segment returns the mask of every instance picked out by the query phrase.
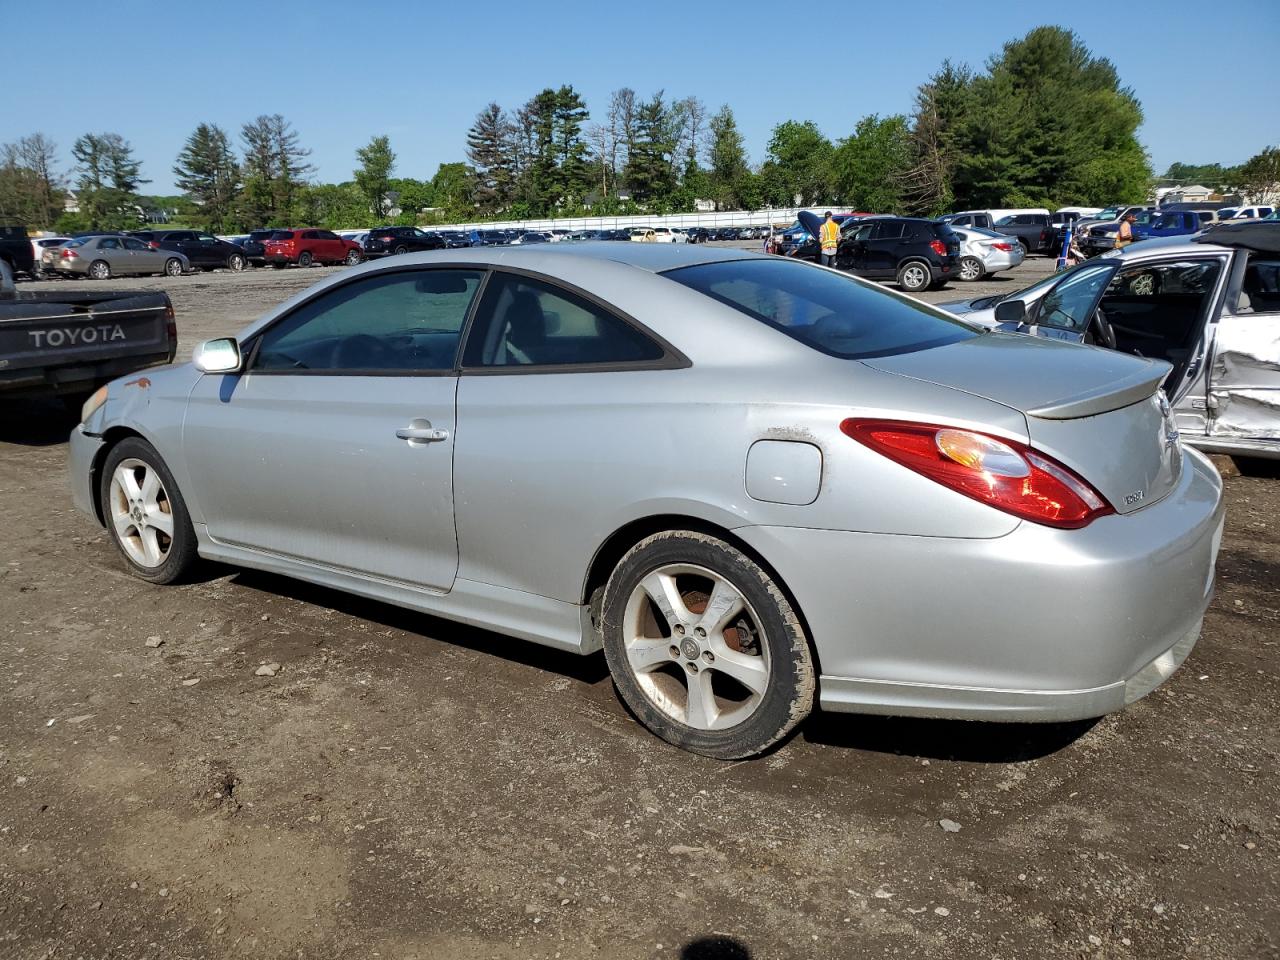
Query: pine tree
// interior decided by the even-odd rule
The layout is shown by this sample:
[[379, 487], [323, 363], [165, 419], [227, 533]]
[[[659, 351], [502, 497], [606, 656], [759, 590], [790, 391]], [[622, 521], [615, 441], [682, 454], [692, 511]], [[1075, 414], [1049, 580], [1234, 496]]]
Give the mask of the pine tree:
[[187, 141], [173, 168], [176, 186], [186, 194], [196, 208], [196, 220], [203, 228], [212, 232], [219, 232], [232, 229], [235, 221], [234, 209], [240, 184], [240, 171], [232, 152], [227, 134], [216, 124], [200, 123]]
[[711, 190], [717, 209], [740, 209], [743, 204], [743, 190], [745, 182], [750, 173], [742, 136], [737, 126], [733, 112], [728, 105], [723, 105], [710, 120], [711, 143], [709, 153]]
[[497, 213], [512, 202], [518, 162], [511, 121], [505, 116], [497, 102], [491, 102], [478, 115], [467, 136], [467, 156], [475, 172], [473, 182], [473, 199], [482, 212], [488, 214]]
[[77, 163], [77, 191], [82, 214], [91, 229], [119, 229], [139, 223], [138, 186], [151, 181], [141, 178], [140, 163], [133, 155], [132, 147], [118, 133], [84, 134], [73, 143], [72, 154]]
[[629, 148], [625, 177], [635, 199], [646, 204], [655, 212], [665, 207], [675, 186], [670, 160], [674, 147], [672, 140], [668, 109], [663, 99], [663, 91], [659, 92], [640, 105], [636, 111], [634, 140]]
[[562, 86], [555, 93], [553, 111], [554, 156], [557, 167], [557, 205], [564, 203], [578, 205], [589, 189], [587, 166], [587, 145], [582, 136], [583, 125], [588, 116], [585, 102], [572, 86]]
[[250, 226], [289, 226], [295, 215], [293, 205], [306, 178], [314, 170], [306, 160], [311, 151], [300, 145], [299, 136], [288, 121], [280, 114], [262, 115], [242, 126], [241, 135], [244, 153], [244, 183], [242, 217]]

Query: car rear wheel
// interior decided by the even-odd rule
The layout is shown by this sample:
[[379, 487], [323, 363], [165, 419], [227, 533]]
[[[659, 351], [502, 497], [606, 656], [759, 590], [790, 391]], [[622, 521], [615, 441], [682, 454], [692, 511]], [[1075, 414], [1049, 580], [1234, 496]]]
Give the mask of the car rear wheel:
[[245, 259], [242, 255], [234, 254], [228, 259], [228, 268], [234, 272], [241, 272], [245, 269], [247, 264]]
[[959, 265], [959, 279], [966, 281], [980, 281], [985, 274], [985, 268], [981, 261], [974, 257], [966, 256], [961, 259]]
[[399, 245], [394, 248], [393, 253], [395, 255], [402, 255], [407, 253], [407, 247], [403, 245]]
[[176, 258], [171, 258], [166, 261], [164, 271], [167, 276], [178, 276], [182, 274], [183, 268], [181, 261]]
[[918, 261], [912, 261], [900, 266], [897, 276], [897, 281], [900, 287], [905, 291], [914, 293], [926, 290], [932, 281], [931, 269], [925, 264]]
[[108, 452], [101, 475], [100, 500], [105, 523], [130, 572], [149, 582], [168, 584], [175, 581], [192, 566], [196, 559], [196, 539], [185, 503], [167, 466], [152, 445], [138, 437], [128, 437]]
[[110, 278], [111, 274], [111, 270], [109, 265], [106, 261], [96, 260], [91, 263], [88, 272], [89, 276], [96, 280], [105, 280]]
[[348, 251], [345, 261], [348, 266], [353, 266], [359, 264], [361, 257], [359, 251], [353, 249], [353, 250]]
[[785, 737], [813, 709], [815, 674], [807, 638], [794, 609], [770, 574], [738, 549], [711, 536], [693, 531], [669, 531], [651, 535], [631, 549], [620, 561], [607, 583], [600, 615], [605, 654], [620, 697], [642, 723], [660, 738], [689, 751], [720, 759], [739, 759], [760, 753]]
[[1023, 239], [1018, 239], [1017, 242], [1021, 249], [1022, 254], [1024, 259], [1029, 255], [1030, 251], [1028, 246]]
[[298, 265], [305, 268], [311, 266], [313, 261], [313, 257], [311, 253], [307, 251], [303, 251], [298, 258]]

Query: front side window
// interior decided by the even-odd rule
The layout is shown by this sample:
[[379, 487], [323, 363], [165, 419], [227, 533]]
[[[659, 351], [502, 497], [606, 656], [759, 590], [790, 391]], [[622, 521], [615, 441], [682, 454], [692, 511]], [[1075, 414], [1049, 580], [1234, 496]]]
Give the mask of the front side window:
[[920, 302], [888, 292], [836, 272], [789, 260], [777, 259], [748, 259], [690, 266], [669, 271], [662, 275], [731, 307], [823, 353], [848, 360], [894, 355], [959, 342], [979, 335], [973, 328]]
[[105, 250], [118, 249], [120, 248], [120, 243], [118, 239], [114, 238], [105, 238], [99, 242], [99, 249]]
[[665, 353], [662, 346], [625, 321], [584, 298], [540, 280], [508, 274], [495, 274], [488, 286], [473, 332], [469, 337], [464, 365], [471, 367], [525, 367], [600, 364], [640, 363], [661, 360]]
[[327, 292], [300, 307], [262, 334], [251, 367], [257, 371], [275, 372], [394, 373], [444, 371], [454, 368], [461, 332], [472, 301], [483, 277], [483, 271], [450, 269], [387, 272], [370, 275]]
[[1040, 300], [1036, 323], [1043, 325], [1082, 333], [1088, 328], [1094, 306], [1114, 272], [1113, 264], [1080, 269], [1066, 276]]
[[146, 251], [150, 249], [146, 244], [139, 240], [131, 238], [123, 240], [126, 249], [133, 251]]

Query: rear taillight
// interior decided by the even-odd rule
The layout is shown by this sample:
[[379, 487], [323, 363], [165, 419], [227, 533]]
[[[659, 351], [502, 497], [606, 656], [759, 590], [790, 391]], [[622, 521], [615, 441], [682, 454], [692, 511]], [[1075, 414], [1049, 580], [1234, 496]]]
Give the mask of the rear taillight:
[[167, 303], [164, 312], [166, 331], [170, 354], [169, 358], [171, 363], [175, 356], [178, 338], [177, 333], [175, 313], [171, 303]]
[[73, 250], [68, 249], [64, 249], [61, 253], [61, 257], [64, 259], [73, 259], [78, 258], [78, 254]]
[[997, 242], [990, 245], [993, 249], [1005, 252], [1012, 252], [1012, 244], [1001, 242]]
[[148, 247], [153, 250], [157, 250], [160, 249], [158, 242], [154, 241], [148, 242]]
[[930, 241], [930, 249], [940, 257], [945, 257], [947, 254], [947, 249], [945, 244], [939, 240], [935, 239]]
[[1094, 488], [1065, 466], [1019, 442], [955, 428], [911, 422], [850, 418], [839, 424], [842, 432], [878, 453], [957, 492], [1020, 518], [1054, 527], [1070, 529], [1084, 527], [1098, 517], [1115, 511]]

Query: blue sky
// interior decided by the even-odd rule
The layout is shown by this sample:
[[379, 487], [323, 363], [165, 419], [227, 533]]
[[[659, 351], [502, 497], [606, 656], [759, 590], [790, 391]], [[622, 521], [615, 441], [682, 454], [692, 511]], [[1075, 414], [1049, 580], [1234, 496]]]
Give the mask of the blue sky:
[[669, 96], [697, 95], [712, 111], [725, 102], [733, 107], [753, 162], [762, 159], [772, 126], [784, 119], [813, 120], [832, 139], [846, 136], [863, 114], [910, 112], [915, 88], [947, 57], [979, 67], [1006, 42], [1045, 22], [1076, 30], [1095, 54], [1110, 57], [1143, 103], [1147, 120], [1139, 133], [1160, 173], [1173, 161], [1238, 163], [1280, 139], [1280, 97], [1276, 94], [1274, 42], [1280, 31], [1280, 0], [1238, 0], [1218, 10], [1201, 3], [1074, 0], [1036, 4], [1010, 0], [974, 5], [917, 0], [913, 3], [677, 2], [610, 3], [485, 0], [473, 3], [236, 2], [162, 4], [130, 0], [76, 5], [74, 17], [51, 16], [49, 6], [22, 0], [0, 0], [9, 91], [0, 102], [0, 142], [41, 130], [55, 139], [69, 168], [71, 142], [83, 132], [117, 131], [133, 144], [156, 194], [171, 190], [173, 159], [198, 121], [216, 122], [231, 132], [258, 114], [280, 112], [294, 123], [325, 182], [349, 179], [356, 149], [374, 135], [387, 133], [398, 156], [398, 175], [429, 178], [440, 162], [463, 159], [466, 131], [488, 100], [515, 107], [545, 86], [574, 85], [600, 116], [613, 89], [629, 85], [645, 96], [662, 87]]

